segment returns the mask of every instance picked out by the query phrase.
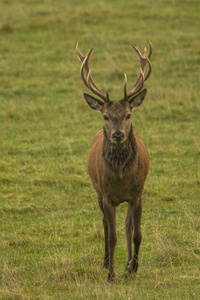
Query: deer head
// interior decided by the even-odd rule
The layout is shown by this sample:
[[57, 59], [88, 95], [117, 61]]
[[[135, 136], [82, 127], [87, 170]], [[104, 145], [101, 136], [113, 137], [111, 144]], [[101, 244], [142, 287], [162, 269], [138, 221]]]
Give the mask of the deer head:
[[[107, 137], [111, 142], [116, 144], [123, 143], [126, 141], [129, 135], [131, 127], [131, 114], [132, 110], [141, 105], [147, 93], [147, 89], [142, 89], [146, 80], [147, 80], [151, 73], [151, 64], [149, 60], [152, 53], [152, 43], [148, 39], [149, 49], [148, 54], [146, 54], [146, 47], [142, 52], [137, 45], [131, 44], [133, 48], [139, 56], [140, 64], [140, 72], [136, 81], [133, 87], [127, 92], [127, 77], [124, 73], [125, 78], [124, 83], [124, 95], [123, 99], [116, 101], [111, 101], [109, 98], [109, 94], [107, 90], [105, 95], [97, 86], [94, 81], [91, 74], [91, 70], [89, 68], [89, 63], [94, 55], [92, 47], [84, 57], [79, 50], [79, 42], [77, 45], [76, 49], [79, 60], [82, 62], [81, 69], [81, 77], [85, 85], [96, 95], [101, 98], [101, 100], [90, 95], [86, 93], [84, 93], [85, 100], [92, 109], [99, 111], [102, 113], [104, 120], [104, 131]], [[148, 72], [145, 74], [146, 67], [148, 64]]]

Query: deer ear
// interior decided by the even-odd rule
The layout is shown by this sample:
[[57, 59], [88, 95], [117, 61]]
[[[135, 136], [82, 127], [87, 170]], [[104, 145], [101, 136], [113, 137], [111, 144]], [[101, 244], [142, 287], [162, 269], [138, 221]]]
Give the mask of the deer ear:
[[131, 109], [133, 109], [141, 105], [146, 95], [147, 91], [147, 89], [145, 89], [140, 92], [140, 93], [133, 97], [128, 101]]
[[102, 103], [102, 101], [95, 98], [86, 93], [84, 93], [84, 97], [86, 101], [91, 108], [95, 110], [102, 111], [102, 110], [104, 103], [103, 101]]

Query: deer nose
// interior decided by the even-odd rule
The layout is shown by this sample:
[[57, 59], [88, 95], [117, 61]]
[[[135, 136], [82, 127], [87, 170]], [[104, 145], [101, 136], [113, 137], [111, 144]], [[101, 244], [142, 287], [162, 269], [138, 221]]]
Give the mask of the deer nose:
[[124, 133], [123, 133], [120, 131], [116, 131], [113, 135], [113, 139], [118, 142], [122, 141], [124, 138]]

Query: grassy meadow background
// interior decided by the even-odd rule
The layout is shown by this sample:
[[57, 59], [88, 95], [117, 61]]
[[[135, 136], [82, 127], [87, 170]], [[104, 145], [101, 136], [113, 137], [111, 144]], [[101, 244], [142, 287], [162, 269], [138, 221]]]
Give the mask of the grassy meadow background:
[[[200, 206], [200, 138], [199, 65], [200, 61], [199, 0], [112, 1], [48, 0], [1, 0], [0, 5], [0, 211], [1, 250], [0, 279], [0, 299], [198, 299], [200, 295], [200, 224], [199, 220]], [[93, 46], [96, 53], [91, 65], [93, 77], [103, 91], [107, 85], [112, 100], [123, 97], [124, 71], [128, 76], [128, 88], [135, 82], [139, 69], [139, 59], [129, 43], [136, 43], [142, 48], [147, 45], [147, 37], [151, 40], [154, 46], [152, 61], [153, 72], [147, 83], [148, 93], [143, 105], [135, 111], [132, 118], [135, 130], [141, 137], [149, 151], [151, 160], [150, 169], [143, 196], [142, 241], [140, 255], [140, 263], [137, 275], [126, 274], [125, 267], [127, 257], [124, 225], [126, 214], [126, 203], [117, 208], [117, 228], [118, 240], [115, 256], [117, 279], [115, 284], [107, 284], [107, 271], [102, 268], [104, 245], [102, 215], [97, 203], [95, 192], [90, 184], [86, 169], [87, 154], [95, 133], [102, 128], [102, 116], [88, 107], [82, 95], [86, 89], [80, 78], [80, 63], [77, 58], [75, 48], [77, 40], [84, 55]]]

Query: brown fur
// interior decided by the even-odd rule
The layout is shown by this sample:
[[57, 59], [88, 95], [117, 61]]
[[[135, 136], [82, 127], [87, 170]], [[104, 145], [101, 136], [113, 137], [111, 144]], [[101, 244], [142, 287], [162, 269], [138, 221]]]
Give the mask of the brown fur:
[[[105, 236], [105, 251], [104, 266], [109, 268], [108, 280], [112, 282], [115, 278], [114, 263], [114, 250], [117, 240], [116, 234], [115, 213], [115, 207], [124, 202], [128, 202], [128, 209], [126, 221], [126, 230], [128, 254], [127, 269], [130, 272], [137, 271], [138, 263], [138, 255], [141, 238], [141, 232], [140, 227], [142, 207], [141, 197], [145, 180], [147, 176], [149, 164], [149, 158], [148, 153], [142, 141], [133, 130], [131, 121], [124, 119], [123, 114], [125, 115], [132, 110], [128, 108], [128, 104], [124, 106], [116, 100], [111, 106], [105, 105], [101, 112], [112, 118], [112, 121], [105, 121], [104, 129], [97, 133], [95, 137], [88, 157], [87, 166], [89, 175], [93, 186], [97, 193], [100, 207], [104, 215], [103, 221]], [[111, 140], [112, 132], [118, 130], [123, 131], [126, 138], [122, 143], [113, 143]], [[132, 256], [132, 239], [135, 246], [134, 253]]]

